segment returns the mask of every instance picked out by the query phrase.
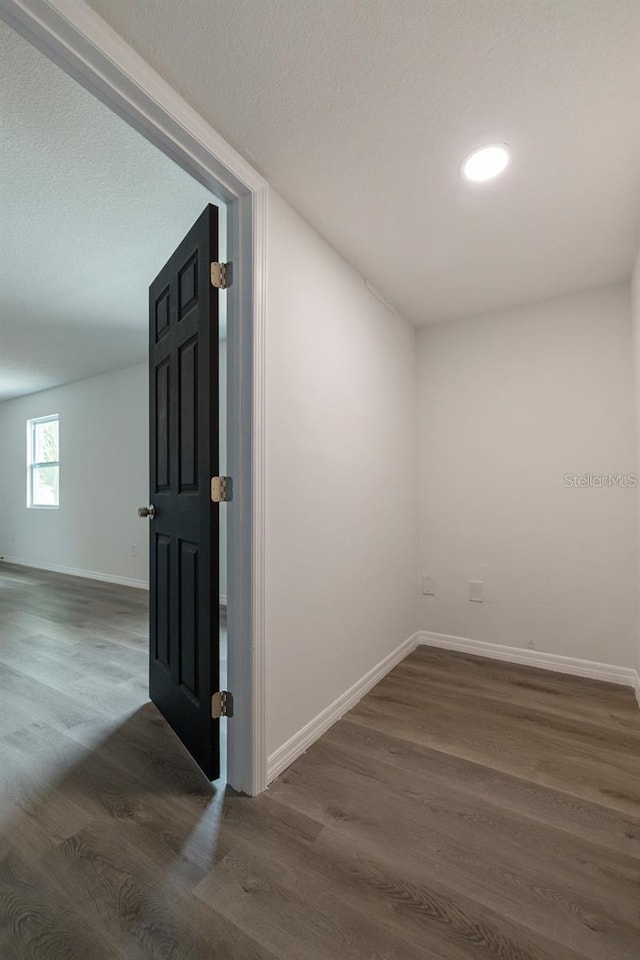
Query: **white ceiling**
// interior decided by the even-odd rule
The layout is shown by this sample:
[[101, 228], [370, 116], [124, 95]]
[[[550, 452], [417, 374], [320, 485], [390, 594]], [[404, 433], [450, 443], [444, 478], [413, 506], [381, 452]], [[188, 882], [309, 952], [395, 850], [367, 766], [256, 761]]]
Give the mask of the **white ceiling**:
[[2, 138], [0, 145], [0, 401], [142, 361], [147, 355], [147, 292], [149, 284], [212, 196], [207, 191], [9, 28], [0, 21], [0, 59]]
[[[289, 0], [88, 0], [93, 7], [205, 117], [270, 180], [274, 187], [406, 316], [418, 323], [481, 312], [627, 278], [639, 240], [640, 204], [640, 5], [638, 0]], [[495, 140], [511, 144], [513, 162], [502, 179], [472, 186], [459, 180], [459, 164], [472, 148]]]

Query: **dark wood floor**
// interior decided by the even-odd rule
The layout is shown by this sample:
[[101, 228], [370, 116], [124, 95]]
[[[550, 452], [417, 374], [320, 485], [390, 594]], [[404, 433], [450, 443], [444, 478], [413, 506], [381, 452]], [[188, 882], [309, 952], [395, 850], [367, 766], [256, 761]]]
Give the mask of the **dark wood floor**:
[[256, 800], [204, 781], [146, 697], [146, 596], [137, 591], [0, 565], [0, 775], [2, 790], [2, 839], [0, 847], [0, 957], [12, 960], [419, 960], [637, 960], [640, 955], [640, 715], [631, 690], [424, 648], [412, 654]]

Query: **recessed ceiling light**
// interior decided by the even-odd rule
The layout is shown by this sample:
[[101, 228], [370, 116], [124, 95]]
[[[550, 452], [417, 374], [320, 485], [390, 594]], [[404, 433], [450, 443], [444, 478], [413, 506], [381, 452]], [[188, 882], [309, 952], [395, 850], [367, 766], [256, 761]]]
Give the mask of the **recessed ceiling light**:
[[491, 179], [500, 174], [506, 167], [509, 161], [509, 154], [506, 144], [492, 144], [473, 151], [465, 160], [462, 166], [462, 173], [465, 178], [474, 182], [479, 182]]

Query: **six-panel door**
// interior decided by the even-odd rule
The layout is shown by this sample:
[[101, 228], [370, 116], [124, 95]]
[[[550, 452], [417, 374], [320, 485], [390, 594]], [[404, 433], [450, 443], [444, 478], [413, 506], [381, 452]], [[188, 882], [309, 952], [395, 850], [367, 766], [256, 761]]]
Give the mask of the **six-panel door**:
[[218, 505], [211, 502], [210, 481], [218, 469], [218, 292], [210, 283], [210, 264], [218, 258], [218, 208], [208, 206], [150, 287], [150, 502], [156, 509], [150, 524], [150, 697], [210, 780], [219, 776], [219, 721], [211, 719], [211, 695], [218, 690], [219, 666], [219, 610]]

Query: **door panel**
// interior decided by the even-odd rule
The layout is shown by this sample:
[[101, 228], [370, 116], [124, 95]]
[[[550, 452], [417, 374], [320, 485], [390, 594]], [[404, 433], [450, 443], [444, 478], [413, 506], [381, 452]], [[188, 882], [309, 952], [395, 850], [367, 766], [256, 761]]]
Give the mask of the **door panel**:
[[210, 263], [218, 259], [218, 208], [209, 205], [150, 287], [150, 500], [156, 511], [150, 522], [150, 696], [210, 780], [219, 777], [219, 720], [211, 720], [211, 697], [219, 688], [219, 505], [211, 503], [210, 478], [218, 473], [218, 291], [210, 285]]

